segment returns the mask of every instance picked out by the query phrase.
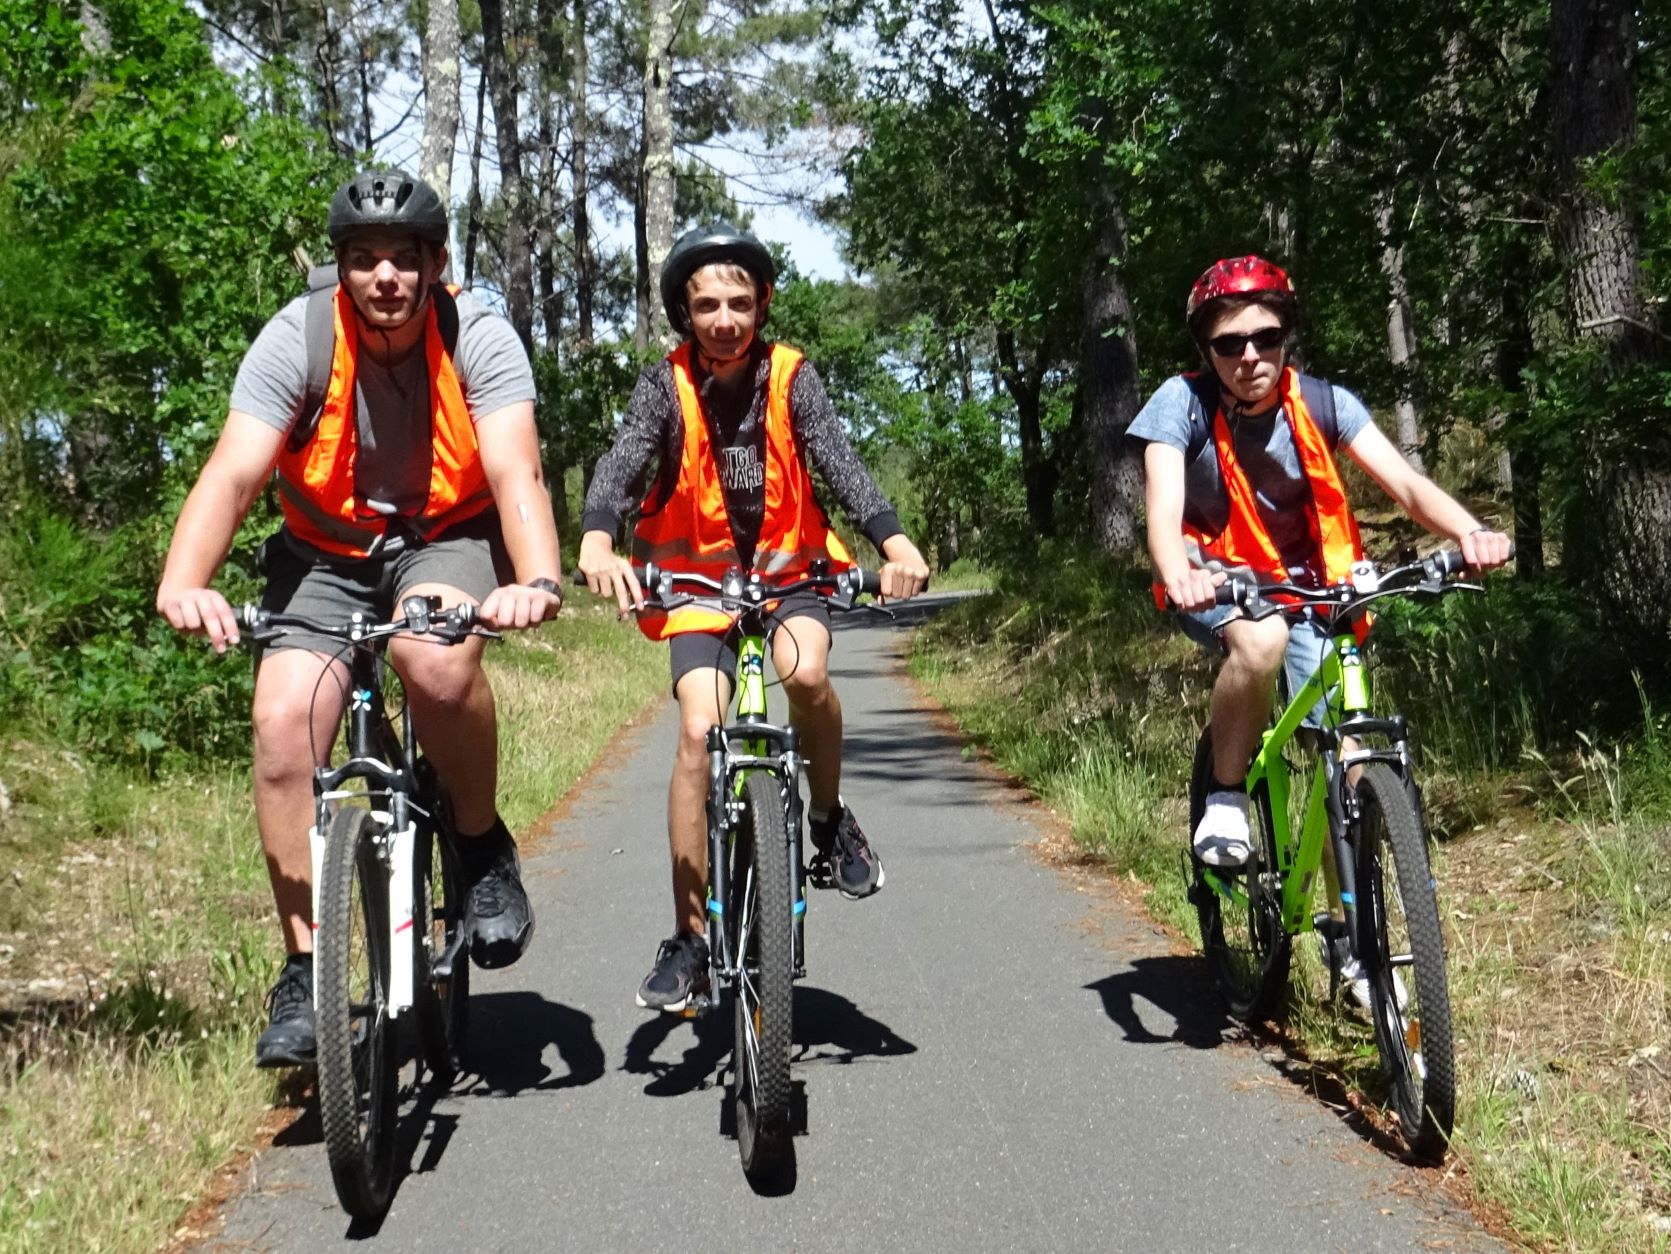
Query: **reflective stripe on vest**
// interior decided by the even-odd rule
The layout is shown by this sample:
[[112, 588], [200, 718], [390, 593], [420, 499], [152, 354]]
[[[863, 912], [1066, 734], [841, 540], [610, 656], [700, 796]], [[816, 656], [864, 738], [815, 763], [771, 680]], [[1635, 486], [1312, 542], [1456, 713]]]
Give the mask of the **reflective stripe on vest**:
[[[725, 506], [722, 481], [694, 376], [691, 343], [685, 342], [669, 356], [679, 402], [683, 434], [682, 456], [677, 480], [664, 501], [654, 502], [655, 488], [642, 504], [632, 549], [635, 562], [652, 561], [671, 571], [701, 574], [716, 579], [741, 565]], [[752, 569], [787, 580], [803, 575], [812, 559], [828, 557], [834, 570], [850, 565], [853, 561], [815, 499], [812, 479], [795, 442], [789, 394], [803, 354], [787, 346], [772, 344], [765, 412], [765, 506]], [[714, 632], [728, 630], [738, 615], [709, 603], [698, 602], [667, 613], [640, 614], [639, 626], [652, 640], [692, 631]]]
[[[1359, 534], [1332, 454], [1305, 404], [1295, 369], [1286, 366], [1278, 382], [1283, 414], [1287, 419], [1308, 491], [1307, 520], [1324, 583], [1331, 586], [1349, 577], [1352, 564], [1363, 557]], [[1281, 582], [1290, 576], [1259, 513], [1255, 494], [1236, 455], [1222, 404], [1212, 418], [1214, 444], [1230, 506], [1226, 526], [1211, 537], [1185, 522], [1183, 536], [1199, 548], [1204, 557], [1232, 566], [1248, 566], [1264, 581]], [[1156, 581], [1154, 589], [1157, 606], [1166, 608], [1165, 586]]]
[[[391, 518], [370, 510], [356, 491], [355, 465], [359, 444], [355, 382], [358, 363], [358, 322], [350, 295], [339, 285], [334, 300], [334, 348], [329, 382], [317, 427], [311, 439], [298, 449], [284, 448], [277, 462], [279, 494], [287, 528], [299, 539], [326, 552], [360, 558], [377, 551]], [[424, 347], [432, 409], [431, 477], [425, 506], [416, 516], [401, 516], [400, 521], [427, 539], [483, 511], [492, 504], [492, 495], [481, 464], [475, 431], [450, 354], [446, 351], [437, 324], [434, 300], [426, 301]]]

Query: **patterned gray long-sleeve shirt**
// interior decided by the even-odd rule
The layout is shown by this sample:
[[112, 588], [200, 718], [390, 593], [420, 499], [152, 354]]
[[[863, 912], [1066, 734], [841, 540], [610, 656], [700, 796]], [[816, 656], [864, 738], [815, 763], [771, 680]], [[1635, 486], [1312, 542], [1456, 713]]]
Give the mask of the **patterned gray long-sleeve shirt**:
[[[673, 489], [683, 459], [683, 423], [671, 363], [665, 360], [647, 366], [638, 380], [613, 447], [598, 463], [584, 504], [583, 531], [602, 530], [616, 537], [623, 519], [642, 497], [646, 472], [653, 458], [658, 462], [654, 495], [663, 500]], [[699, 374], [697, 385], [724, 491], [726, 508], [739, 556], [745, 564], [752, 562], [764, 514], [765, 413], [771, 363], [767, 346], [757, 341], [750, 354], [750, 367], [727, 381]], [[902, 531], [895, 511], [853, 449], [812, 364], [803, 361], [790, 388], [790, 414], [796, 445], [833, 491], [846, 513], [876, 547]]]

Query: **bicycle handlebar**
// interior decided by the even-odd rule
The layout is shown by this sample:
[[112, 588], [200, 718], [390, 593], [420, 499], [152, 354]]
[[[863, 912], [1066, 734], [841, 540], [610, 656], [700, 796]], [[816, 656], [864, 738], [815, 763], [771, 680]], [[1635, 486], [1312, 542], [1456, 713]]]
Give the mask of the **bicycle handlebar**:
[[357, 612], [346, 622], [326, 622], [299, 615], [275, 612], [247, 602], [238, 613], [239, 624], [250, 632], [252, 640], [262, 642], [286, 634], [286, 629], [303, 630], [362, 645], [403, 633], [431, 636], [449, 645], [456, 644], [474, 634], [497, 639], [499, 634], [479, 627], [480, 618], [478, 606], [462, 603], [443, 611], [440, 597], [411, 596], [401, 604], [402, 617], [388, 622], [374, 621], [370, 616]]
[[1349, 580], [1323, 588], [1307, 587], [1286, 582], [1264, 583], [1234, 575], [1216, 589], [1215, 601], [1218, 605], [1239, 607], [1255, 619], [1317, 605], [1332, 606], [1352, 613], [1376, 599], [1401, 593], [1414, 593], [1437, 596], [1449, 591], [1480, 590], [1477, 585], [1445, 582], [1449, 577], [1466, 571], [1468, 561], [1458, 549], [1439, 550], [1425, 558], [1381, 573], [1369, 562], [1357, 563]]
[[[808, 590], [825, 590], [832, 594], [825, 599], [836, 609], [851, 609], [853, 598], [860, 595], [881, 595], [880, 573], [855, 566], [832, 572], [822, 573], [779, 584], [767, 582], [759, 572], [728, 571], [724, 578], [716, 579], [696, 573], [671, 571], [650, 562], [631, 569], [644, 593], [647, 605], [662, 609], [674, 608], [694, 600], [715, 598], [749, 608]], [[572, 581], [579, 587], [589, 586], [585, 574], [577, 569], [572, 572]], [[676, 584], [713, 594], [710, 598], [676, 589]]]

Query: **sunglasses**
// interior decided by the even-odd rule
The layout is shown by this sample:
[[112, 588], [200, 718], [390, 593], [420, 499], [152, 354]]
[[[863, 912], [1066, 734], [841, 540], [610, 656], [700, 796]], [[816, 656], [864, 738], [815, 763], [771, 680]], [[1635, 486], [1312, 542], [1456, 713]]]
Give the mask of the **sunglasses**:
[[1237, 358], [1242, 356], [1249, 342], [1262, 354], [1279, 348], [1287, 337], [1286, 329], [1279, 325], [1264, 328], [1249, 334], [1226, 334], [1213, 337], [1209, 341], [1209, 346], [1215, 355], [1225, 358]]

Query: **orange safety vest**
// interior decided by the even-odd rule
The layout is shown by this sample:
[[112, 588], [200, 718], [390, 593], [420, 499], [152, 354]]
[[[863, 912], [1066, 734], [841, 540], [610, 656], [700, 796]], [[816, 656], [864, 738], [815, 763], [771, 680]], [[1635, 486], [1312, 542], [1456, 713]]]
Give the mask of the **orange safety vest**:
[[[683, 428], [682, 458], [676, 482], [664, 499], [658, 501], [655, 487], [642, 503], [632, 549], [635, 562], [652, 561], [669, 571], [701, 574], [716, 579], [742, 565], [725, 507], [721, 478], [694, 376], [692, 345], [687, 341], [669, 355], [679, 401]], [[803, 577], [812, 559], [828, 558], [834, 570], [852, 565], [852, 559], [815, 498], [813, 482], [795, 440], [790, 410], [790, 389], [803, 357], [798, 350], [772, 343], [765, 420], [765, 508], [752, 568], [783, 579]], [[680, 606], [670, 613], [641, 613], [639, 627], [650, 639], [661, 640], [680, 633], [726, 631], [738, 615], [708, 602]]]
[[[1282, 410], [1289, 424], [1310, 495], [1306, 516], [1321, 564], [1324, 583], [1331, 586], [1348, 578], [1353, 564], [1362, 558], [1361, 539], [1332, 454], [1305, 402], [1296, 370], [1286, 366], [1278, 382]], [[1263, 579], [1276, 583], [1289, 578], [1279, 553], [1259, 513], [1254, 492], [1236, 455], [1222, 403], [1211, 419], [1221, 481], [1229, 499], [1228, 520], [1220, 533], [1210, 536], [1186, 521], [1182, 529], [1186, 539], [1196, 544], [1205, 556], [1233, 566], [1248, 566]], [[1153, 586], [1157, 607], [1167, 607], [1165, 588], [1158, 580]]]
[[[323, 551], [347, 557], [365, 557], [378, 550], [391, 518], [368, 508], [357, 492], [355, 475], [358, 435], [355, 381], [358, 361], [358, 326], [351, 298], [339, 285], [334, 300], [334, 345], [329, 382], [315, 432], [300, 448], [286, 445], [277, 462], [278, 488], [286, 526], [300, 540]], [[481, 462], [474, 428], [452, 360], [442, 341], [433, 300], [427, 301], [424, 345], [432, 406], [431, 476], [428, 497], [420, 513], [400, 520], [426, 539], [486, 510], [494, 502]]]

